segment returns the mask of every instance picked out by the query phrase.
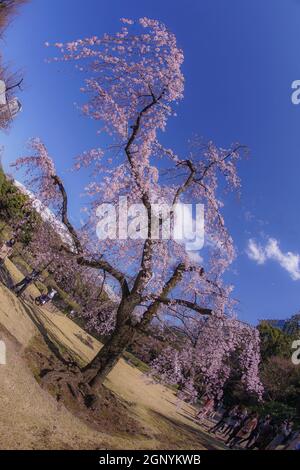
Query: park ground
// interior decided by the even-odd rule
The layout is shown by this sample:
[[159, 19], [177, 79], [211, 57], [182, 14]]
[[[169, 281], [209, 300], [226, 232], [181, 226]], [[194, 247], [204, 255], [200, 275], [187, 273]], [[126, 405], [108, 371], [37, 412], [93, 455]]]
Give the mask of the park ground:
[[[109, 375], [104, 385], [113, 398], [103, 402], [103, 425], [95, 426], [78, 414], [67, 408], [39, 384], [38, 376], [33, 360], [44, 355], [53, 357], [56, 352], [70, 356], [81, 365], [88, 363], [101, 347], [101, 343], [84, 331], [68, 317], [54, 308], [48, 309], [35, 306], [31, 299], [40, 293], [33, 285], [29, 288], [25, 299], [19, 299], [0, 282], [0, 340], [5, 341], [7, 352], [7, 365], [0, 365], [0, 449], [169, 449], [221, 449], [225, 446], [206, 432], [207, 427], [199, 425], [195, 420], [195, 408], [178, 400], [173, 390], [152, 382], [139, 369], [122, 359]], [[6, 266], [15, 282], [23, 276], [10, 261], [6, 261]]]

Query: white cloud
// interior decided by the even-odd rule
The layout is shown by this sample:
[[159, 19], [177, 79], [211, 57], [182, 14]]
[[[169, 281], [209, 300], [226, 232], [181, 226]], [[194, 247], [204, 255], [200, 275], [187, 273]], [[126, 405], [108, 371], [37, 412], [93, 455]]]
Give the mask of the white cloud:
[[277, 240], [273, 238], [269, 238], [264, 248], [253, 239], [249, 239], [247, 248], [246, 252], [249, 258], [261, 265], [263, 264], [268, 260], [272, 260], [277, 262], [283, 269], [287, 271], [290, 276], [293, 280], [300, 280], [300, 255], [296, 253], [288, 252], [285, 253], [280, 250], [279, 244]]
[[263, 264], [266, 260], [266, 256], [264, 252], [264, 249], [252, 239], [249, 239], [248, 244], [247, 251], [246, 251], [249, 258], [255, 261], [259, 264]]

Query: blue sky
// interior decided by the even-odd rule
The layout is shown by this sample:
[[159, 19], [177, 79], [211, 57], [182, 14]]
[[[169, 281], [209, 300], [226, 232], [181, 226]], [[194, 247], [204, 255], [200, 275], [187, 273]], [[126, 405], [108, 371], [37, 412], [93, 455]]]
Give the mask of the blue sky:
[[[46, 63], [49, 52], [43, 43], [69, 40], [116, 30], [119, 26], [118, 18], [147, 16], [160, 19], [175, 33], [185, 54], [184, 73], [186, 78], [185, 99], [179, 106], [177, 118], [170, 121], [166, 137], [171, 147], [184, 152], [186, 140], [195, 132], [225, 147], [237, 141], [249, 146], [250, 158], [239, 166], [243, 184], [241, 200], [231, 200], [226, 210], [226, 219], [238, 249], [239, 256], [227, 278], [236, 285], [234, 295], [240, 302], [238, 308], [240, 318], [254, 323], [260, 318], [285, 318], [300, 309], [300, 283], [298, 254], [300, 250], [300, 183], [300, 106], [291, 104], [291, 83], [300, 77], [300, 0], [187, 0], [183, 1], [91, 0], [31, 0], [7, 32], [3, 52], [6, 60], [12, 67], [22, 69], [25, 80], [24, 91], [18, 95], [23, 105], [23, 110], [8, 135], [1, 135], [1, 143], [6, 147], [4, 165], [8, 170], [10, 161], [23, 154], [26, 142], [30, 137], [39, 136], [45, 141], [61, 172], [73, 197], [72, 214], [74, 220], [78, 220], [78, 194], [84, 183], [84, 177], [68, 172], [73, 157], [92, 146], [101, 146], [100, 138], [96, 136], [94, 123], [81, 116], [74, 106], [74, 102], [79, 100], [80, 77], [61, 64]], [[251, 260], [246, 253], [249, 239], [253, 239]]]

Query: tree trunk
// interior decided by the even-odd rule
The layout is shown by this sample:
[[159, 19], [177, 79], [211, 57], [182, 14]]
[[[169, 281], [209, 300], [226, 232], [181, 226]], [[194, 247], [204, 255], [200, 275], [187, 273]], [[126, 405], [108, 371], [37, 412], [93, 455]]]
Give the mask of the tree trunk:
[[86, 380], [91, 387], [95, 388], [102, 383], [106, 377], [116, 364], [124, 351], [133, 341], [136, 333], [134, 326], [127, 324], [124, 324], [117, 326], [114, 332], [106, 344], [102, 348], [89, 365], [84, 369]]

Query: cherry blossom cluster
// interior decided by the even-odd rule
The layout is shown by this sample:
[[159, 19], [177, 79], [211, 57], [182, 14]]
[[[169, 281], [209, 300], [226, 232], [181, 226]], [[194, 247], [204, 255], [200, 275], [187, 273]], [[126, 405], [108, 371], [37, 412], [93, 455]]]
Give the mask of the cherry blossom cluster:
[[[258, 399], [262, 399], [263, 393], [263, 387], [259, 378], [260, 349], [259, 336], [257, 329], [228, 316], [216, 317], [212, 316], [199, 322], [192, 321], [180, 332], [187, 335], [183, 345], [177, 349], [170, 347], [166, 348], [157, 359], [153, 360], [151, 374], [165, 383], [179, 386], [179, 396], [189, 401], [196, 401], [200, 394], [204, 393], [218, 400], [222, 397], [224, 387], [231, 374], [233, 366], [235, 374], [238, 365], [241, 376], [241, 381], [248, 393], [256, 395]], [[233, 361], [233, 353], [235, 353], [238, 361]]]

